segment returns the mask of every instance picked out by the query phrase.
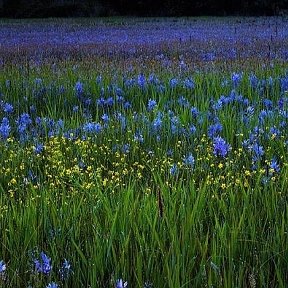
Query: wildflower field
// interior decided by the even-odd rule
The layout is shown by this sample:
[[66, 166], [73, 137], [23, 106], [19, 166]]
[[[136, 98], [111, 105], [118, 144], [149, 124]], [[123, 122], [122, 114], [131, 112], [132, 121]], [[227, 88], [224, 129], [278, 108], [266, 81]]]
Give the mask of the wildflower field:
[[288, 277], [288, 18], [100, 18], [92, 19], [0, 20], [0, 287], [118, 287], [172, 288], [197, 287], [287, 287]]

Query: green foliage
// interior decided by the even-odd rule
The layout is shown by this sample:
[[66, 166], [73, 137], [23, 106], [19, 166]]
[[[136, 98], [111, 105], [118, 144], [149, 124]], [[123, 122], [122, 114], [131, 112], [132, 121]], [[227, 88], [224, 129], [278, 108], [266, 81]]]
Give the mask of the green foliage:
[[[263, 185], [262, 180], [263, 172], [251, 173], [245, 154], [240, 154], [232, 171], [230, 160], [219, 162], [211, 153], [208, 139], [196, 139], [193, 146], [198, 159], [194, 170], [182, 173], [174, 180], [167, 171], [172, 163], [162, 152], [173, 144], [179, 153], [179, 162], [184, 149], [190, 149], [191, 143], [179, 143], [168, 137], [159, 144], [153, 144], [156, 152], [156, 160], [152, 160], [134, 143], [132, 156], [117, 155], [108, 147], [115, 137], [122, 143], [130, 140], [109, 130], [104, 138], [73, 142], [56, 137], [46, 141], [44, 155], [38, 156], [33, 154], [33, 146], [29, 144], [23, 146], [16, 142], [1, 143], [0, 236], [0, 259], [4, 259], [7, 264], [7, 274], [2, 281], [3, 287], [44, 287], [50, 281], [60, 282], [58, 271], [64, 258], [71, 262], [73, 273], [70, 278], [63, 282], [63, 287], [113, 287], [116, 279], [122, 277], [133, 287], [143, 287], [153, 282], [153, 287], [278, 287], [284, 287], [287, 282], [287, 244], [286, 229], [288, 222], [287, 196], [288, 178], [287, 161], [281, 141], [267, 143], [271, 155], [276, 151], [284, 157], [281, 176], [277, 176], [273, 182]], [[72, 66], [66, 67], [56, 76], [65, 79], [67, 91], [63, 97], [48, 101], [46, 107], [38, 107], [42, 112], [56, 118], [60, 115], [72, 126], [79, 125], [80, 118], [71, 118], [65, 108], [73, 102], [73, 85], [69, 85], [76, 79], [91, 79], [86, 83], [96, 95], [100, 90], [95, 84], [96, 72], [92, 70], [73, 71]], [[226, 92], [221, 85], [223, 78], [219, 73], [199, 73], [196, 77], [196, 95], [203, 95], [194, 101], [204, 109], [211, 94]], [[19, 98], [19, 109], [24, 106], [25, 101], [19, 97], [22, 87], [22, 77], [15, 67], [11, 67], [0, 78], [3, 88], [7, 75], [13, 75], [13, 89], [4, 91], [6, 100], [12, 102]], [[52, 259], [53, 271], [49, 276], [41, 276], [33, 271], [32, 252], [44, 250]], [[56, 81], [51, 70], [30, 70], [27, 82], [32, 84], [37, 75], [47, 83]], [[135, 95], [139, 95], [139, 110], [152, 94], [158, 95], [152, 90], [142, 94], [140, 89], [133, 89], [127, 96], [135, 100]], [[284, 71], [278, 66], [273, 69], [252, 71], [260, 78], [277, 77]], [[240, 89], [249, 98], [258, 97], [249, 87], [246, 75]], [[226, 125], [226, 138], [232, 142], [234, 126], [231, 116]], [[23, 179], [29, 169], [36, 171], [38, 180], [34, 183]], [[77, 169], [75, 159], [79, 154], [88, 166], [86, 171]], [[276, 101], [280, 90], [275, 86], [270, 97]], [[222, 116], [233, 115], [233, 107], [227, 107]], [[107, 85], [111, 80], [111, 74], [102, 79]], [[161, 76], [164, 82], [171, 77], [164, 72]], [[206, 169], [201, 170], [201, 156], [205, 165]], [[172, 92], [162, 97], [175, 97]], [[54, 97], [52, 91], [47, 97]], [[146, 168], [137, 170], [142, 165]], [[129, 171], [126, 178], [125, 169]], [[63, 103], [65, 96], [68, 102]]]
[[[281, 136], [269, 133], [272, 124], [278, 125], [287, 115], [287, 103], [280, 110], [277, 105], [288, 92], [281, 90], [280, 81], [287, 77], [287, 63], [241, 58], [225, 63], [223, 59], [193, 66], [195, 60], [187, 57], [187, 70], [180, 70], [177, 46], [170, 45], [169, 49], [160, 48], [172, 59], [169, 69], [162, 62], [154, 63], [153, 51], [147, 54], [147, 60], [121, 57], [120, 52], [98, 57], [87, 54], [85, 60], [76, 53], [64, 59], [54, 52], [41, 63], [24, 58], [21, 49], [17, 50], [18, 57], [3, 56], [3, 68], [0, 72], [0, 117], [10, 117], [11, 133], [9, 139], [0, 139], [0, 259], [4, 261], [7, 270], [0, 272], [0, 287], [45, 287], [52, 282], [61, 283], [61, 287], [115, 287], [116, 280], [120, 278], [128, 281], [128, 287], [182, 288], [187, 287], [285, 287], [288, 282], [287, 265], [288, 185], [287, 130], [283, 130]], [[133, 105], [133, 110], [126, 110], [121, 103], [117, 109], [127, 120], [127, 130], [122, 132], [120, 123], [115, 121], [113, 108], [107, 108], [112, 123], [103, 133], [89, 136], [80, 133], [78, 137], [48, 134], [48, 123], [37, 140], [43, 141], [43, 151], [35, 153], [34, 137], [22, 142], [17, 138], [16, 119], [23, 113], [29, 111], [36, 122], [31, 106], [37, 111], [37, 115], [55, 120], [62, 119], [66, 128], [78, 128], [88, 121], [100, 121], [103, 110], [95, 105], [101, 94], [116, 98], [116, 86]], [[168, 120], [167, 102], [170, 110], [177, 114], [183, 126], [194, 120], [189, 109], [177, 104], [180, 95], [185, 97], [204, 114], [211, 111], [211, 100], [218, 101], [221, 95], [230, 95], [232, 88], [237, 95], [247, 98], [253, 111], [250, 125], [240, 121], [240, 116], [247, 116], [248, 110], [243, 114], [243, 106], [236, 102], [226, 104], [216, 113], [223, 126], [222, 136], [232, 145], [227, 158], [219, 158], [213, 152], [213, 144], [206, 134], [210, 119], [204, 117], [198, 131], [189, 137], [172, 135]], [[272, 101], [272, 114], [264, 120], [259, 140], [265, 149], [265, 158], [258, 160], [259, 167], [252, 168], [251, 151], [243, 149], [243, 141], [250, 137], [251, 130], [258, 122], [266, 98]], [[136, 123], [134, 110], [151, 122], [160, 110], [164, 113], [163, 122], [166, 131], [159, 142], [150, 135], [145, 122]], [[151, 83], [144, 89], [136, 85], [129, 87], [123, 81], [132, 78], [138, 80], [139, 73], [147, 79], [153, 72], [165, 89], [161, 92]], [[36, 271], [33, 259], [43, 250], [52, 260], [52, 272], [45, 275]], [[85, 106], [76, 98], [75, 85], [79, 81], [83, 83], [85, 92], [92, 100], [89, 120], [83, 113]], [[193, 76], [194, 89], [186, 89], [182, 84], [172, 88], [169, 83], [172, 77], [177, 77], [179, 81]], [[68, 278], [63, 280], [59, 271], [65, 258], [71, 263], [72, 272]], [[195, 163], [187, 167], [182, 158], [190, 152], [195, 156]], [[139, 144], [133, 136], [140, 126], [145, 142]], [[130, 153], [118, 151], [115, 146], [130, 143]], [[123, 18], [112, 18], [105, 25], [123, 25]], [[237, 70], [242, 80], [236, 88], [231, 78]], [[11, 103], [15, 109], [7, 116], [3, 108], [4, 103]], [[155, 111], [148, 111], [147, 106], [149, 99], [157, 100]], [[280, 170], [269, 167], [274, 156], [278, 159]], [[251, 86], [249, 78], [253, 74], [259, 81], [255, 87]], [[179, 172], [171, 176], [171, 166], [176, 163]], [[166, 153], [171, 147], [174, 152], [173, 158]], [[81, 25], [95, 25], [84, 19]], [[72, 110], [78, 104], [77, 112]]]

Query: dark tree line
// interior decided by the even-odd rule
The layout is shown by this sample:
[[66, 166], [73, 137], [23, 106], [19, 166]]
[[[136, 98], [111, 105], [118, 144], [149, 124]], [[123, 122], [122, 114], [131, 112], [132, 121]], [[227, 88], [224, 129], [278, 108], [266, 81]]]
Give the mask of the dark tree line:
[[234, 1], [228, 0], [146, 0], [56, 0], [0, 0], [0, 15], [6, 17], [53, 17], [84, 16], [101, 16], [120, 15], [143, 16], [185, 16], [208, 15], [218, 15], [222, 16], [229, 15], [272, 15], [287, 14], [288, 10], [288, 0], [257, 0], [255, 1], [243, 0]]
[[233, 1], [229, 0], [178, 0], [166, 0], [162, 1], [156, 0], [107, 0], [110, 6], [114, 8], [122, 15], [156, 16], [183, 16], [206, 15], [218, 15], [222, 16], [227, 15], [277, 15], [281, 13], [287, 13], [286, 9], [288, 9], [288, 0], [258, 0], [254, 1], [244, 0]]
[[[4, 17], [23, 18], [27, 18], [31, 17], [35, 18], [46, 17], [59, 17], [82, 16], [105, 16], [108, 12], [108, 8], [106, 13], [105, 8], [108, 5], [102, 5], [106, 1], [98, 0], [34, 0], [0, 0], [0, 12], [0, 16]], [[1, 6], [2, 1], [2, 8]]]

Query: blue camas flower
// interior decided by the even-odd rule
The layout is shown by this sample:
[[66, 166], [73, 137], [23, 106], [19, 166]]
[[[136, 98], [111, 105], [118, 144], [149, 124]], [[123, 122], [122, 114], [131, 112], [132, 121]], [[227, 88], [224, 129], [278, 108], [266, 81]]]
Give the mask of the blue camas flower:
[[125, 101], [124, 105], [123, 103], [123, 108], [126, 109], [126, 110], [131, 108], [132, 106], [132, 105], [129, 101]]
[[2, 259], [0, 262], [0, 274], [3, 274], [6, 270], [6, 265]]
[[90, 122], [83, 124], [83, 130], [85, 133], [98, 134], [102, 131], [102, 127], [100, 123]]
[[8, 118], [4, 117], [2, 120], [1, 124], [0, 125], [0, 138], [4, 140], [6, 140], [9, 136], [11, 128], [9, 122]]
[[231, 77], [232, 82], [234, 87], [240, 86], [239, 85], [242, 79], [242, 74], [240, 73], [233, 73]]
[[195, 159], [191, 153], [189, 154], [183, 158], [183, 161], [184, 165], [189, 166], [192, 168], [193, 168], [195, 163]]
[[188, 106], [189, 108], [189, 104], [190, 105], [188, 100], [183, 96], [180, 96], [177, 101], [179, 105], [187, 108]]
[[2, 109], [3, 107], [3, 111], [8, 114], [12, 113], [14, 109], [12, 104], [8, 103], [4, 103]]
[[215, 156], [225, 158], [228, 154], [229, 150], [230, 152], [231, 146], [221, 137], [215, 137], [213, 140], [213, 153]]
[[127, 154], [130, 152], [130, 145], [128, 144], [124, 144], [121, 149], [122, 153]]
[[64, 280], [68, 278], [72, 272], [71, 265], [69, 261], [65, 259], [64, 260], [62, 266], [59, 271], [60, 276], [61, 280]]
[[193, 89], [195, 86], [194, 81], [190, 78], [186, 78], [184, 81], [184, 87], [187, 89]]
[[157, 102], [155, 100], [151, 99], [148, 100], [147, 110], [150, 111], [154, 110], [155, 106], [156, 108]]
[[179, 81], [177, 78], [173, 78], [169, 81], [171, 82], [169, 83], [171, 88], [174, 88], [178, 85]]
[[128, 285], [127, 281], [125, 281], [121, 279], [117, 279], [116, 283], [115, 288], [123, 288], [128, 287]]
[[174, 163], [170, 169], [170, 173], [173, 177], [174, 176], [178, 173], [178, 168], [177, 164]]
[[34, 149], [34, 153], [38, 155], [38, 154], [42, 154], [41, 153], [44, 149], [44, 145], [42, 143], [38, 143], [35, 147]]
[[16, 121], [16, 122], [18, 126], [18, 132], [21, 134], [25, 132], [28, 127], [28, 126], [32, 124], [32, 121], [29, 114], [28, 113], [24, 113], [19, 116], [19, 117]]
[[255, 89], [256, 88], [257, 88], [259, 80], [258, 79], [256, 75], [253, 74], [249, 76], [249, 82], [251, 87]]
[[288, 75], [284, 76], [286, 77], [280, 78], [280, 83], [281, 91], [284, 92], [288, 91]]
[[195, 126], [194, 125], [190, 125], [188, 128], [188, 131], [189, 135], [193, 135], [196, 131], [197, 130]]
[[190, 112], [192, 116], [192, 117], [196, 119], [198, 117], [199, 113], [199, 112], [198, 108], [193, 106], [192, 108], [191, 106]]
[[208, 127], [208, 136], [213, 139], [215, 137], [219, 135], [219, 134], [223, 129], [223, 127], [221, 123], [217, 122], [218, 123], [213, 124]]
[[59, 286], [57, 283], [53, 282], [49, 283], [46, 287], [47, 288], [58, 288]]
[[134, 141], [136, 142], [143, 143], [144, 142], [144, 138], [140, 131], [137, 131], [134, 135]]
[[152, 124], [152, 126], [154, 130], [155, 131], [159, 131], [161, 129], [162, 125], [162, 114], [159, 112], [157, 115], [157, 116], [154, 120]]
[[145, 88], [146, 83], [146, 79], [144, 75], [143, 74], [139, 74], [137, 78], [137, 83], [139, 87], [143, 89], [144, 88]]
[[254, 143], [254, 145], [252, 147], [253, 156], [253, 160], [254, 162], [260, 160], [264, 154], [264, 148], [260, 145], [258, 143]]
[[46, 274], [46, 275], [50, 273], [52, 269], [51, 261], [51, 257], [50, 259], [43, 251], [40, 254], [40, 259], [34, 259], [34, 263], [36, 272]]
[[75, 89], [76, 95], [79, 99], [80, 98], [83, 96], [84, 92], [84, 88], [83, 84], [79, 81], [75, 84], [74, 90]]
[[109, 116], [110, 115], [107, 115], [106, 113], [102, 115], [101, 119], [102, 119], [104, 123], [108, 123], [110, 119]]
[[270, 165], [270, 169], [273, 169], [273, 171], [279, 173], [280, 171], [280, 167], [276, 159], [277, 158], [273, 158]]

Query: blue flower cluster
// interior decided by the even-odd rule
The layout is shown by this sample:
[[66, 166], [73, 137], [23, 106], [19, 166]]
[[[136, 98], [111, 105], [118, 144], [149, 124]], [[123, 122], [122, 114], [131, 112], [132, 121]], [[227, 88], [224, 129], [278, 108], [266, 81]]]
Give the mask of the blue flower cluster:
[[[39, 258], [33, 258], [34, 268], [35, 273], [40, 273], [47, 276], [51, 274], [53, 268], [51, 258], [49, 257], [42, 251], [39, 256]], [[60, 277], [61, 281], [64, 281], [68, 279], [73, 272], [72, 270], [71, 263], [67, 260], [65, 258], [58, 272]], [[52, 288], [56, 288], [60, 286], [54, 282], [52, 282], [47, 285], [47, 287]]]
[[221, 137], [215, 137], [213, 140], [213, 152], [215, 156], [225, 158], [228, 154], [228, 153], [231, 149], [231, 145], [230, 145]]
[[[264, 165], [265, 160], [269, 161], [273, 158], [277, 159], [276, 155], [270, 155], [268, 159], [265, 152], [267, 148], [265, 144], [268, 139], [282, 140], [287, 142], [288, 97], [286, 91], [287, 74], [277, 78], [261, 79], [252, 74], [248, 77], [250, 88], [255, 95], [255, 100], [244, 97], [241, 93], [241, 84], [246, 78], [243, 72], [235, 72], [222, 83], [229, 93], [212, 98], [199, 104], [194, 93], [197, 82], [191, 77], [175, 77], [162, 81], [153, 74], [148, 76], [140, 74], [128, 79], [124, 77], [118, 84], [105, 85], [101, 75], [95, 80], [99, 94], [94, 94], [89, 85], [80, 79], [72, 85], [75, 95], [65, 105], [66, 115], [61, 114], [64, 118], [49, 117], [43, 113], [47, 107], [44, 97], [32, 99], [36, 103], [28, 103], [29, 110], [15, 113], [16, 103], [1, 100], [0, 106], [2, 118], [0, 122], [0, 141], [6, 141], [10, 136], [22, 143], [32, 142], [34, 146], [34, 153], [39, 155], [45, 152], [45, 137], [62, 136], [70, 140], [93, 138], [97, 142], [105, 141], [107, 135], [119, 136], [129, 140], [121, 145], [115, 144], [116, 149], [127, 155], [131, 149], [131, 140], [140, 145], [146, 150], [153, 152], [155, 143], [159, 144], [167, 139], [175, 143], [180, 140], [186, 143], [191, 143], [207, 134], [212, 144], [214, 157], [227, 158], [234, 145], [238, 143], [229, 143], [226, 139], [233, 139], [232, 134], [247, 135], [240, 144], [249, 155], [252, 167], [256, 169]], [[170, 175], [177, 175], [180, 167], [176, 162], [183, 158], [183, 166], [193, 170], [197, 156], [194, 148], [184, 152], [169, 169]], [[272, 89], [279, 89], [280, 94], [278, 99], [272, 100], [265, 96], [265, 91]], [[35, 80], [36, 88], [50, 90], [43, 81]], [[70, 116], [77, 120], [75, 125], [71, 125], [68, 120]], [[277, 169], [271, 168], [277, 174], [281, 166], [278, 159]], [[134, 93], [141, 93], [142, 98], [136, 97]], [[174, 147], [165, 147], [173, 153]], [[62, 91], [58, 86], [53, 91]], [[158, 91], [151, 95], [150, 91]], [[226, 118], [231, 116], [228, 122]], [[229, 121], [233, 121], [229, 127]]]
[[40, 258], [38, 259], [34, 259], [35, 271], [39, 273], [48, 274], [52, 271], [51, 258], [50, 258], [42, 251], [40, 254]]

